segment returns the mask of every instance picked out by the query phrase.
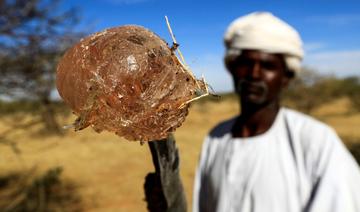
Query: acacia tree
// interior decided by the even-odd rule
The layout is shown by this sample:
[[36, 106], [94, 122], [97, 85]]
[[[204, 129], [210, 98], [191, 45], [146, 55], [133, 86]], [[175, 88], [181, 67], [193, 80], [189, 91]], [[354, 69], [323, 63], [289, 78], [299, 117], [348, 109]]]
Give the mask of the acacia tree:
[[0, 0], [0, 71], [1, 75], [0, 80], [0, 95], [16, 100], [24, 99], [41, 102], [42, 107], [40, 109], [41, 118], [48, 130], [59, 133], [60, 129], [55, 119], [50, 97], [51, 93], [54, 88], [55, 68], [58, 60], [65, 50], [78, 39], [81, 33], [76, 31], [75, 28], [78, 24], [77, 10], [73, 9], [62, 11], [59, 7], [59, 1], [48, 0]]
[[321, 104], [323, 100], [320, 98], [322, 90], [318, 88], [317, 84], [322, 78], [322, 76], [318, 75], [315, 71], [305, 67], [304, 66], [300, 73], [291, 83], [289, 87], [285, 92], [284, 100], [285, 99], [287, 100], [294, 105], [291, 105], [302, 112], [309, 113], [316, 107]]
[[344, 78], [341, 85], [342, 89], [346, 95], [347, 95], [350, 100], [352, 104], [353, 109], [358, 112], [360, 112], [360, 77], [358, 76], [354, 76], [350, 77]]

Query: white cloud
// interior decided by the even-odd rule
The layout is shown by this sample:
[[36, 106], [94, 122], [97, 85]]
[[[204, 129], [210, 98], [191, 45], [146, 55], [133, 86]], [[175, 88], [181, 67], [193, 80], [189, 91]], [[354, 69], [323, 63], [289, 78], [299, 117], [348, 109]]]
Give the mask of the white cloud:
[[317, 23], [332, 25], [340, 26], [357, 23], [360, 23], [360, 15], [358, 14], [336, 14], [338, 15], [320, 16], [315, 16], [309, 17], [308, 16], [307, 21]]
[[349, 76], [360, 76], [360, 50], [347, 50], [345, 51], [325, 51], [314, 53], [309, 54], [305, 56], [304, 64], [324, 74], [332, 74], [336, 76], [342, 77]]
[[134, 4], [146, 2], [151, 0], [104, 0], [107, 2], [112, 4], [121, 5], [125, 5]]
[[306, 53], [304, 54], [308, 54], [315, 51], [320, 50], [326, 47], [326, 45], [324, 43], [320, 42], [305, 42], [304, 45], [304, 49]]

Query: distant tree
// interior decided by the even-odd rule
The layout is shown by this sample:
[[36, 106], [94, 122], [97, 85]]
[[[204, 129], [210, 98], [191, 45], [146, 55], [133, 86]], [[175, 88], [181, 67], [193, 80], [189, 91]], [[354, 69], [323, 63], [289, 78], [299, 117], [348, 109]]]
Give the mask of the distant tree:
[[360, 77], [358, 77], [352, 76], [354, 77], [349, 77], [344, 79], [342, 84], [342, 88], [344, 91], [344, 92], [349, 98], [351, 102], [353, 107], [356, 111], [360, 112]]
[[74, 30], [78, 23], [78, 17], [77, 12], [74, 8], [63, 12], [59, 7], [59, 1], [48, 0], [0, 0], [0, 71], [1, 75], [0, 80], [0, 95], [16, 100], [22, 99], [26, 99], [40, 102], [42, 106], [40, 110], [41, 117], [48, 130], [55, 132], [60, 132], [59, 126], [55, 119], [50, 97], [54, 86], [55, 70], [58, 59], [63, 54], [64, 50], [74, 43], [79, 37], [80, 33]]
[[302, 111], [307, 113], [311, 113], [315, 108], [323, 104], [337, 99], [341, 97], [348, 97], [351, 102], [353, 107], [356, 111], [360, 111], [360, 78], [355, 76], [351, 76], [346, 78], [338, 78], [334, 76], [326, 76], [318, 74], [315, 71], [308, 68], [303, 68], [299, 76], [294, 79], [290, 85], [288, 90], [285, 91], [284, 100], [285, 104], [292, 106]]
[[285, 91], [284, 96], [285, 104], [289, 104], [297, 109], [306, 113], [311, 113], [313, 109], [323, 103], [322, 94], [322, 89], [316, 84], [323, 78], [313, 70], [305, 67], [295, 79], [291, 83], [288, 89]]

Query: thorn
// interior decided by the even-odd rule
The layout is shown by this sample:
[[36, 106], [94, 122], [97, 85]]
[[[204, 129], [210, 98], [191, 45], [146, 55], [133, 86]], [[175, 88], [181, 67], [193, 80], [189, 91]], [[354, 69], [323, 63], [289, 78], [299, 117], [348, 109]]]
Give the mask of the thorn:
[[74, 124], [68, 124], [70, 125], [65, 125], [62, 127], [65, 131], [66, 130], [76, 127], [75, 126]]

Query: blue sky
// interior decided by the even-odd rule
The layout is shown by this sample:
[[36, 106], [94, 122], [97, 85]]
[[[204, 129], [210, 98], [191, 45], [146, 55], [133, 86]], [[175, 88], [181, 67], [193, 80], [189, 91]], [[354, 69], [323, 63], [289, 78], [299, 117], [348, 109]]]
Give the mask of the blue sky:
[[333, 1], [329, 0], [307, 1], [278, 0], [258, 1], [254, 0], [220, 1], [197, 1], [185, 0], [181, 1], [147, 0], [77, 0], [62, 0], [62, 8], [77, 7], [80, 11], [80, 16], [90, 32], [100, 31], [106, 28], [128, 24], [138, 24], [150, 29], [171, 43], [171, 39], [166, 26], [164, 16], [168, 16], [178, 42], [187, 62], [195, 74], [199, 77], [203, 74], [215, 90], [219, 92], [232, 90], [231, 80], [224, 67], [222, 61], [224, 50], [222, 39], [224, 31], [230, 22], [238, 17], [254, 11], [269, 11], [289, 23], [297, 29], [302, 37], [306, 53], [303, 64], [325, 74], [333, 74], [340, 77], [355, 75], [360, 76], [360, 1]]

